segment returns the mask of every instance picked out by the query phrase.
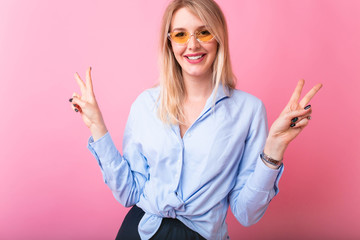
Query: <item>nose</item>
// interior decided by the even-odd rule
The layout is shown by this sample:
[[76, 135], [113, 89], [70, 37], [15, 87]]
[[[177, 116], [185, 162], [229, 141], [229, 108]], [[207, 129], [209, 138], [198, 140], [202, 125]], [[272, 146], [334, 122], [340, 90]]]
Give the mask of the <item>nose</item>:
[[198, 40], [197, 40], [195, 35], [193, 33], [190, 37], [189, 42], [188, 40], [188, 44], [187, 44], [189, 49], [196, 49], [200, 47], [200, 44]]

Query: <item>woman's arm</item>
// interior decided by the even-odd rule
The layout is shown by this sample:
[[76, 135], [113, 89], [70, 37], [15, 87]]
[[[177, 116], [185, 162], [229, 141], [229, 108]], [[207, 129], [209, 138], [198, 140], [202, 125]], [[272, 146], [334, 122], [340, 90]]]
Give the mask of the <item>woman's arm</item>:
[[132, 110], [130, 113], [129, 120], [125, 129], [124, 135], [128, 136], [123, 143], [127, 150], [125, 156], [121, 156], [108, 132], [94, 94], [91, 76], [91, 67], [86, 72], [86, 80], [85, 84], [76, 72], [75, 77], [81, 91], [81, 96], [75, 93], [70, 101], [74, 110], [80, 114], [86, 126], [90, 129], [92, 136], [89, 140], [88, 147], [91, 152], [97, 160], [103, 175], [103, 179], [110, 189], [117, 200], [126, 207], [136, 204], [140, 197], [142, 190], [147, 178], [147, 166], [146, 161], [141, 154], [133, 137], [130, 137], [132, 130]]
[[[124, 141], [123, 144], [126, 150], [123, 156], [118, 151], [109, 133], [106, 134], [95, 142], [94, 142], [92, 138], [89, 139], [88, 148], [97, 160], [103, 175], [104, 182], [108, 185], [114, 196], [123, 206], [128, 207], [133, 205], [138, 202], [143, 191], [143, 188], [147, 180], [148, 172], [148, 167], [146, 161], [139, 151], [137, 143], [133, 138], [129, 138]], [[124, 135], [128, 135], [131, 130], [127, 125]]]
[[266, 210], [268, 205], [278, 191], [277, 185], [284, 167], [276, 167], [261, 160], [259, 154], [263, 149], [265, 154], [269, 155], [271, 158], [281, 160], [288, 144], [295, 138], [308, 123], [308, 118], [312, 112], [311, 108], [304, 109], [308, 104], [311, 99], [323, 85], [319, 84], [312, 88], [300, 102], [299, 100], [304, 81], [300, 80], [289, 102], [278, 118], [273, 124], [264, 145], [267, 129], [266, 113], [263, 105], [253, 119], [248, 139], [246, 140], [244, 152], [235, 186], [229, 195], [229, 199], [232, 212], [239, 222], [245, 226], [249, 226], [255, 223], [262, 217]]
[[279, 169], [272, 169], [266, 166], [260, 158], [260, 154], [263, 150], [268, 132], [268, 127], [266, 111], [264, 105], [261, 103], [254, 112], [250, 127], [247, 135], [243, 152], [238, 169], [238, 173], [235, 181], [235, 185], [229, 195], [229, 199], [231, 210], [238, 221], [245, 226], [249, 226], [256, 223], [263, 215], [271, 199], [277, 194], [278, 190], [277, 184], [281, 176], [283, 170], [283, 166]]

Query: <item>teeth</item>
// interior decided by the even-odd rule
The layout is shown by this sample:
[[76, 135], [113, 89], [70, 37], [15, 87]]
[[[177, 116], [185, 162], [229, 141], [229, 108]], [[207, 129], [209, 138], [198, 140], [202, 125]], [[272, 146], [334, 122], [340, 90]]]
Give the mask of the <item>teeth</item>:
[[189, 56], [187, 57], [191, 60], [195, 60], [199, 59], [204, 55], [199, 55], [197, 56], [193, 56], [191, 57]]

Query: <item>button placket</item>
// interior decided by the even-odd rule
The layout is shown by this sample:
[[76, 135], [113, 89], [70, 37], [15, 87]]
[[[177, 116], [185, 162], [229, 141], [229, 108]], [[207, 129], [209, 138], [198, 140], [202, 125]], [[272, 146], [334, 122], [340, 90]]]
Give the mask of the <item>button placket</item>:
[[177, 162], [177, 170], [174, 176], [174, 184], [173, 188], [174, 192], [177, 192], [180, 182], [181, 175], [183, 162], [184, 152], [184, 147], [183, 138], [182, 140], [180, 133], [180, 129], [178, 125], [176, 128], [176, 136], [178, 141], [180, 145], [180, 150]]

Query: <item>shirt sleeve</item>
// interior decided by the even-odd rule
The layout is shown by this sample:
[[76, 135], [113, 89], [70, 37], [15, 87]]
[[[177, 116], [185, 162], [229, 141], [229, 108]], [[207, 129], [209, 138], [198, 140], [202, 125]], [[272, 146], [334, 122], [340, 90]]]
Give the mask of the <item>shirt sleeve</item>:
[[136, 138], [133, 133], [133, 129], [135, 114], [132, 107], [127, 124], [125, 129], [123, 145], [126, 152], [122, 157], [117, 149], [108, 131], [102, 138], [101, 138], [94, 142], [92, 137], [89, 138], [88, 144], [88, 148], [97, 160], [103, 175], [104, 182], [106, 183], [111, 190], [114, 196], [120, 203], [126, 207], [132, 206], [138, 202], [148, 175], [148, 168], [145, 157], [140, 152], [139, 145], [136, 141]]
[[264, 147], [268, 132], [266, 111], [262, 102], [254, 115], [247, 138], [246, 138], [244, 151], [240, 162], [239, 171], [234, 188], [232, 190], [229, 195], [230, 206], [234, 215], [241, 224], [245, 226], [249, 226], [260, 220], [273, 197], [278, 193], [278, 183], [283, 170], [283, 165], [278, 169], [272, 169], [266, 166], [260, 158], [260, 154]]

